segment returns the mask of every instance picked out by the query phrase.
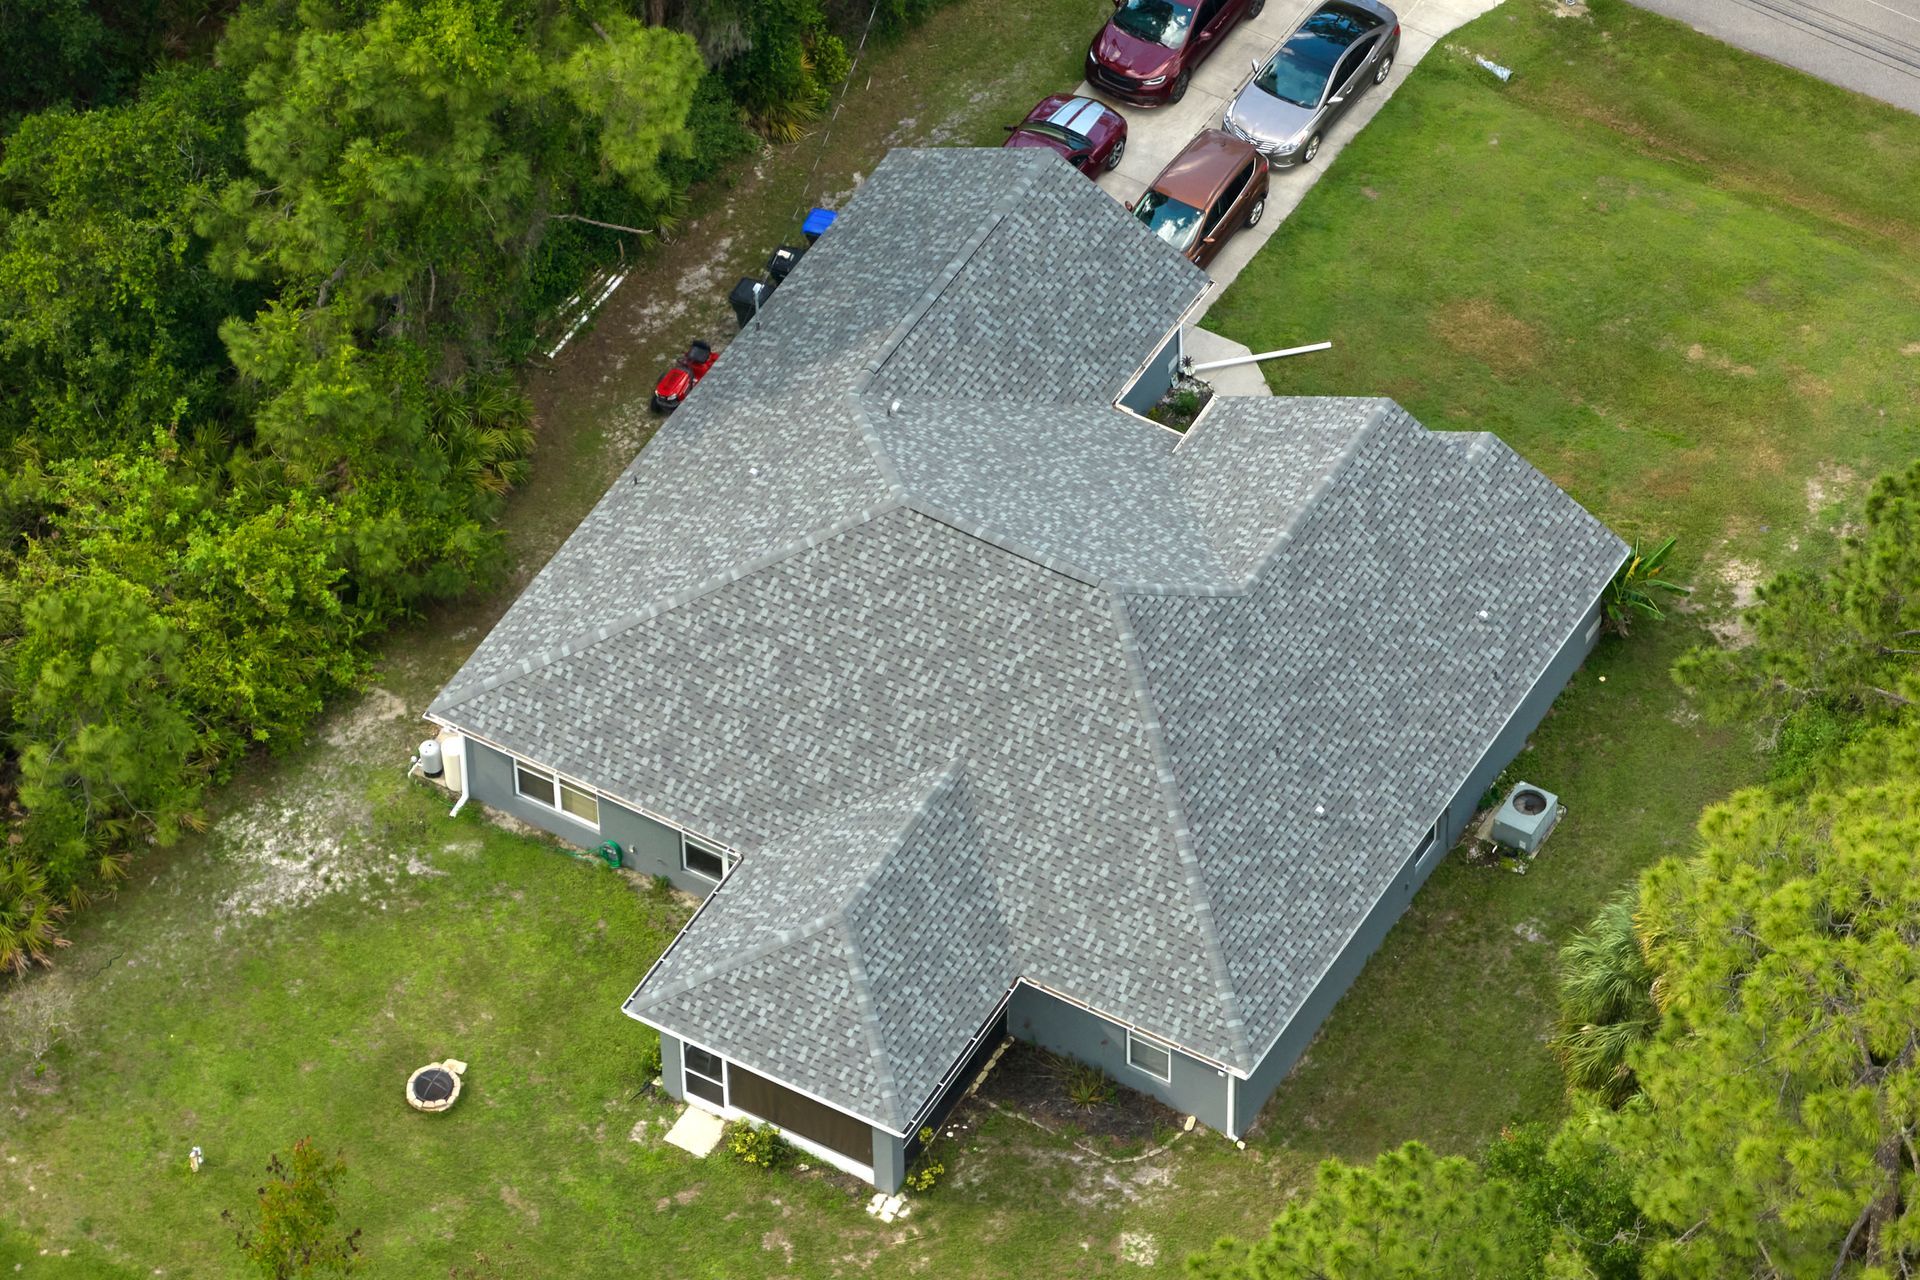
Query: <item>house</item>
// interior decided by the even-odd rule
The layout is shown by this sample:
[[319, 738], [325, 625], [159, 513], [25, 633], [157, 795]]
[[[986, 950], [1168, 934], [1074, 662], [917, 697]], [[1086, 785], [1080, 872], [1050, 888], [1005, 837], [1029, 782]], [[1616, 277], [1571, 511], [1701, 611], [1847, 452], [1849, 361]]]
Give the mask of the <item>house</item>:
[[584, 845], [618, 841], [629, 864], [707, 897], [623, 1007], [662, 1036], [667, 1088], [695, 1105], [776, 1122], [803, 1147], [888, 1189], [899, 1187], [923, 1126], [937, 1125], [984, 1055], [1007, 1033], [1092, 1064], [1232, 1137], [1243, 1132], [1596, 640], [1602, 591], [1626, 554], [1620, 540], [1491, 434], [1431, 433], [1386, 399], [1214, 399], [1184, 437], [1132, 413], [1166, 388], [1205, 277], [1057, 158], [1029, 151], [896, 150], [429, 707], [465, 758], [465, 794]]

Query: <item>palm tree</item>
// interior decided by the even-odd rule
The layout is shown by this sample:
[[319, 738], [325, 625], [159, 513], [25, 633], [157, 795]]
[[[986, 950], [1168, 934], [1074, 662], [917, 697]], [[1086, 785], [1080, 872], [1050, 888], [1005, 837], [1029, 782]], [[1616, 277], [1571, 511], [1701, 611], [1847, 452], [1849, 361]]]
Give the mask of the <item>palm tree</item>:
[[1553, 1046], [1571, 1088], [1595, 1093], [1610, 1106], [1618, 1108], [1638, 1092], [1638, 1085], [1628, 1060], [1632, 1049], [1650, 1037], [1659, 1019], [1651, 991], [1654, 976], [1641, 947], [1634, 920], [1637, 892], [1630, 889], [1611, 899], [1583, 933], [1578, 934], [1560, 951], [1559, 1014]]

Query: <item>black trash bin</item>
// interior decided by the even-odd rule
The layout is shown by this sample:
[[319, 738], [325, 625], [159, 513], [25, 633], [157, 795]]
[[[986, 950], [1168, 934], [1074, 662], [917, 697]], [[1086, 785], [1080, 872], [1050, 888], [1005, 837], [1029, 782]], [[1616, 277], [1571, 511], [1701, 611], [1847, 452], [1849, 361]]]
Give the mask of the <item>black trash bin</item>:
[[805, 250], [804, 246], [783, 245], [776, 249], [769, 259], [766, 268], [767, 275], [776, 286], [783, 282], [796, 265]]
[[729, 296], [729, 301], [739, 325], [743, 328], [752, 320], [773, 290], [764, 280], [743, 276], [733, 288]]

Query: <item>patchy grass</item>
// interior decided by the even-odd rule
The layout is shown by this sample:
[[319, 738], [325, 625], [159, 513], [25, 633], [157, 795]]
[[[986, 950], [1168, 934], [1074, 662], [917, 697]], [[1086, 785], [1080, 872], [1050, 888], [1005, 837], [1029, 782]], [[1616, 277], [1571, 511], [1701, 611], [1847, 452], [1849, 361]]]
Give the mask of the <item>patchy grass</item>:
[[[1559, 1075], [1542, 1042], [1551, 1022], [1555, 950], [1613, 890], [1660, 856], [1687, 851], [1700, 807], [1761, 774], [1745, 736], [1703, 729], [1665, 674], [1685, 646], [1737, 634], [1727, 615], [1766, 574], [1830, 557], [1871, 476], [1920, 454], [1920, 360], [1905, 352], [1920, 334], [1920, 120], [1722, 46], [1615, 0], [1593, 0], [1591, 18], [1555, 19], [1544, 4], [1511, 0], [1436, 49], [1211, 311], [1207, 324], [1259, 351], [1330, 337], [1332, 351], [1266, 366], [1276, 394], [1386, 392], [1435, 429], [1492, 429], [1623, 534], [1679, 535], [1678, 569], [1701, 589], [1690, 613], [1601, 646], [1520, 759], [1518, 774], [1562, 794], [1571, 811], [1527, 876], [1449, 861], [1426, 888], [1270, 1107], [1258, 1143], [1270, 1151], [1366, 1157], [1413, 1136], [1454, 1152], [1476, 1149], [1509, 1120], [1551, 1117], [1562, 1107]], [[1506, 87], [1471, 65], [1469, 51], [1518, 69]]]
[[[1602, 647], [1532, 742], [1520, 772], [1564, 795], [1571, 812], [1528, 876], [1450, 863], [1438, 871], [1241, 1150], [1202, 1130], [1109, 1153], [1084, 1133], [977, 1105], [956, 1113], [944, 1180], [893, 1227], [863, 1214], [864, 1189], [818, 1171], [772, 1175], [662, 1147], [670, 1109], [634, 1090], [642, 1032], [616, 1008], [687, 909], [470, 815], [448, 824], [441, 797], [397, 780], [423, 704], [513, 593], [447, 610], [393, 642], [376, 690], [320, 728], [304, 753], [257, 764], [221, 798], [211, 834], [143, 862], [117, 902], [84, 916], [60, 969], [21, 989], [84, 991], [72, 1025], [35, 1074], [22, 1001], [0, 996], [0, 1271], [41, 1278], [242, 1275], [219, 1211], [245, 1208], [267, 1154], [307, 1134], [349, 1160], [344, 1219], [364, 1229], [371, 1274], [432, 1278], [484, 1251], [506, 1276], [1176, 1275], [1183, 1255], [1223, 1232], [1256, 1233], [1322, 1155], [1368, 1157], [1409, 1137], [1470, 1151], [1507, 1123], [1559, 1110], [1559, 1078], [1540, 1040], [1550, 1018], [1552, 950], [1637, 868], [1688, 845], [1698, 808], [1759, 771], [1741, 736], [1703, 731], [1671, 688], [1665, 667], [1766, 570], [1828, 556], [1871, 476], [1919, 447], [1920, 123], [1602, 0], [1589, 19], [1552, 20], [1518, 0], [1452, 38], [1521, 71], [1504, 89], [1441, 50], [1419, 70], [1214, 311], [1210, 322], [1259, 349], [1330, 335], [1335, 350], [1268, 370], [1280, 392], [1389, 392], [1435, 427], [1494, 428], [1619, 529], [1680, 533], [1703, 611]], [[786, 234], [793, 210], [849, 188], [889, 144], [984, 141], [1047, 88], [1069, 83], [1099, 0], [1046, 0], [1019, 11], [963, 0], [872, 61], [838, 124], [710, 192], [676, 245], [644, 262], [583, 341], [537, 379], [544, 449], [534, 482], [510, 509], [517, 584], [541, 565], [651, 430], [636, 403], [677, 344], [725, 331], [723, 292]], [[461, 1104], [443, 1117], [415, 1116], [400, 1098], [408, 1070], [451, 1053], [473, 1064]], [[198, 1142], [211, 1162], [190, 1176], [184, 1153]]]

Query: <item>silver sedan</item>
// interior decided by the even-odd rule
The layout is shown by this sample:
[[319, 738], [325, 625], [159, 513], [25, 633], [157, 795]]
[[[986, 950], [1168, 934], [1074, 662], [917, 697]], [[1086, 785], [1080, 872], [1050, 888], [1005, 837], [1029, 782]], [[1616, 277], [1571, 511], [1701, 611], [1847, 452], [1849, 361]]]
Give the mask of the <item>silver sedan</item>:
[[1396, 13], [1377, 0], [1327, 0], [1301, 23], [1267, 60], [1253, 62], [1254, 74], [1226, 110], [1224, 129], [1254, 145], [1278, 168], [1310, 162], [1318, 152], [1327, 130], [1366, 88], [1386, 81], [1399, 46], [1400, 29]]

